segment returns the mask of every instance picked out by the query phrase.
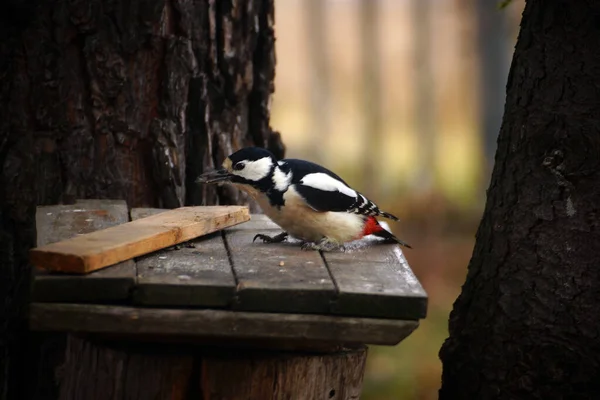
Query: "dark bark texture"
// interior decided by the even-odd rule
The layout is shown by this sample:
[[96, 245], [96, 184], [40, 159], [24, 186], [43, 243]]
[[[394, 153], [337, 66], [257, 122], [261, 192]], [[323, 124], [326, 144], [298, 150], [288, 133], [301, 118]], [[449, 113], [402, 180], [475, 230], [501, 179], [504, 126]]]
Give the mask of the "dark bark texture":
[[[122, 0], [10, 0], [0, 4], [0, 288], [3, 301], [0, 310], [0, 398], [26, 398], [21, 391], [22, 372], [28, 370], [31, 377], [31, 359], [24, 356], [28, 347], [34, 354], [47, 356], [46, 351], [29, 343], [25, 320], [30, 271], [27, 262], [27, 250], [35, 244], [35, 205], [67, 203], [79, 198], [107, 198], [126, 199], [130, 207], [151, 206], [170, 208], [187, 204], [244, 203], [247, 198], [232, 190], [208, 188], [194, 185], [194, 178], [205, 169], [220, 163], [226, 155], [243, 146], [256, 145], [269, 148], [280, 158], [284, 151], [279, 135], [269, 127], [269, 112], [275, 69], [273, 0]], [[37, 376], [49, 375], [43, 369]]]
[[487, 202], [465, 284], [450, 316], [450, 335], [440, 353], [444, 366], [440, 399], [596, 399], [600, 391], [600, 212], [600, 3], [592, 1], [554, 1], [528, 0], [525, 8], [507, 86], [507, 100]]

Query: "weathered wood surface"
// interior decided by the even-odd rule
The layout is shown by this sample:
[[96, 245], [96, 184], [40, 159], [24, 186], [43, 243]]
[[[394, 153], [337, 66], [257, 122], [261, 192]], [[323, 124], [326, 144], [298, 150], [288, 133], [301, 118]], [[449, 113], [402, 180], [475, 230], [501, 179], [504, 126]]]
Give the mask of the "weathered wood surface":
[[167, 247], [249, 220], [248, 208], [240, 206], [184, 207], [162, 213], [102, 230], [36, 248], [30, 251], [30, 259], [33, 265], [50, 270], [75, 273], [88, 273], [104, 267]]
[[[136, 277], [135, 264], [133, 260], [128, 260], [108, 268], [90, 273], [83, 279], [76, 275], [59, 274], [38, 269], [34, 269], [34, 278], [32, 284], [32, 297], [33, 301], [86, 302], [101, 302], [122, 301], [128, 298]], [[36, 212], [37, 230], [37, 245], [42, 246], [76, 236], [128, 222], [128, 210], [127, 205], [124, 201], [96, 200], [79, 200], [73, 205], [62, 205], [38, 207]]]
[[153, 347], [153, 353], [141, 346], [84, 340], [71, 335], [68, 340], [65, 365], [61, 368], [60, 400], [115, 400], [119, 399], [224, 400], [282, 400], [287, 399], [302, 400], [325, 399], [355, 400], [360, 396], [367, 352], [365, 347], [337, 353], [305, 355], [296, 353], [264, 353], [219, 349], [219, 353], [201, 348], [187, 346]]
[[[220, 232], [218, 232], [180, 245], [177, 250], [164, 250], [140, 257], [137, 261], [137, 279], [133, 302], [142, 305], [224, 307], [228, 306], [233, 301], [236, 284], [225, 245]], [[131, 214], [132, 221], [166, 211], [159, 209], [132, 209]]]
[[29, 321], [31, 329], [39, 331], [56, 331], [130, 335], [214, 337], [232, 339], [248, 339], [257, 338], [279, 340], [298, 340], [337, 343], [363, 343], [383, 345], [395, 345], [411, 333], [418, 325], [417, 321], [302, 314], [286, 314], [199, 309], [175, 309], [143, 308], [119, 306], [48, 303], [31, 303]]
[[174, 400], [193, 399], [187, 395], [193, 369], [194, 359], [190, 354], [146, 353], [113, 348], [69, 335], [67, 342], [65, 362], [61, 367], [58, 400], [107, 400], [130, 399], [165, 399]]
[[37, 247], [41, 247], [53, 243], [69, 239], [78, 235], [89, 233], [128, 222], [128, 208], [126, 202], [118, 200], [114, 201], [107, 200], [103, 201], [78, 200], [75, 204], [67, 205], [41, 206], [37, 208], [36, 213]]
[[266, 354], [250, 356], [214, 357], [209, 356], [202, 358], [203, 371], [201, 383], [203, 400], [280, 399], [308, 400], [319, 399], [342, 399], [346, 400], [359, 399], [361, 392], [367, 353], [367, 349], [363, 347], [355, 350], [331, 354], [292, 356], [284, 354]]
[[[255, 233], [260, 233], [264, 231], [269, 234], [276, 234], [282, 231], [282, 229], [268, 218], [265, 214], [252, 214], [250, 221], [243, 224], [236, 225], [226, 229], [226, 231], [230, 231], [247, 230], [258, 231]], [[275, 233], [270, 231], [275, 230]]]
[[[376, 239], [352, 242], [345, 253], [331, 252], [301, 251], [298, 242], [275, 244], [253, 243], [252, 238], [258, 233], [274, 235], [282, 230], [263, 215], [253, 215], [249, 222], [228, 228], [223, 231], [140, 257], [136, 260], [137, 272], [130, 266], [125, 277], [122, 266], [115, 266], [87, 275], [68, 275], [46, 274], [47, 278], [36, 279], [32, 297], [37, 301], [72, 302], [105, 302], [117, 300], [131, 304], [155, 306], [208, 307], [248, 311], [332, 314], [351, 316], [417, 320], [425, 316], [427, 301], [426, 294], [408, 266], [399, 246], [376, 243]], [[81, 203], [76, 206], [56, 206], [68, 216], [76, 215], [79, 220], [67, 219], [61, 224], [48, 220], [50, 212], [40, 213], [40, 223], [74, 233], [81, 232], [81, 220], [90, 225], [98, 212], [112, 222], [112, 208], [118, 203], [108, 202], [104, 208], [91, 208], [92, 218], [88, 218]], [[130, 213], [133, 220], [155, 215], [165, 215], [166, 210], [133, 208]], [[39, 232], [48, 232], [47, 237], [63, 237], [43, 227]], [[121, 221], [127, 217], [122, 203], [119, 208]], [[98, 206], [105, 203], [85, 203]], [[72, 213], [73, 207], [81, 212]]]
[[426, 317], [427, 307], [427, 295], [408, 265], [407, 261], [398, 245], [377, 243], [378, 239], [365, 239], [349, 244], [345, 253], [329, 252], [324, 252], [323, 256], [338, 290], [337, 297], [330, 311], [335, 314], [391, 318], [418, 319]]
[[315, 251], [301, 251], [298, 244], [283, 243], [279, 244], [264, 244], [259, 241], [251, 243], [257, 231], [244, 230], [226, 232], [225, 237], [230, 253], [234, 272], [238, 283], [234, 305], [234, 309], [259, 311], [329, 313], [330, 301], [335, 295], [335, 287], [332, 281], [319, 253]]

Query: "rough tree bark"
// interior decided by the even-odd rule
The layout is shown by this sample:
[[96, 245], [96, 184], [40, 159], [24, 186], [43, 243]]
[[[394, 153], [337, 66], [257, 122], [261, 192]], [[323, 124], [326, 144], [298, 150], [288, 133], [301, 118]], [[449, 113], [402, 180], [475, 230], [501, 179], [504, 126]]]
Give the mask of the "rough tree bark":
[[[30, 271], [25, 258], [35, 239], [35, 205], [68, 203], [78, 198], [125, 198], [130, 206], [157, 206], [169, 208], [187, 204], [238, 203], [246, 200], [238, 192], [194, 186], [193, 179], [206, 168], [218, 163], [233, 150], [248, 145], [268, 147], [280, 158], [284, 151], [279, 135], [269, 127], [269, 112], [275, 69], [274, 40], [274, 12], [272, 0], [217, 1], [167, 0], [122, 1], [100, 0], [9, 0], [0, 6], [0, 286], [3, 300], [0, 319], [0, 399], [53, 397], [52, 388], [42, 390], [35, 383], [31, 357], [46, 357], [53, 345], [35, 346], [27, 334], [25, 318]], [[44, 380], [53, 373], [42, 368], [37, 378]], [[30, 381], [23, 383], [25, 370]]]
[[520, 32], [508, 81], [504, 120], [499, 137], [495, 164], [485, 209], [465, 284], [450, 316], [450, 335], [440, 352], [444, 367], [440, 399], [581, 399], [596, 398], [600, 392], [600, 268], [600, 115], [600, 31], [599, 27], [600, 3], [589, 1], [556, 1], [528, 0], [523, 14]]

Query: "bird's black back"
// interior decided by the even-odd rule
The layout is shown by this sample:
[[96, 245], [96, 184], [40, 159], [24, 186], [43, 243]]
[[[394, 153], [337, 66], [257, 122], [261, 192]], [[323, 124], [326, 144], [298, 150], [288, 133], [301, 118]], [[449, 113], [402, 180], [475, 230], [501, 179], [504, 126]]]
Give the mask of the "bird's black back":
[[[348, 185], [343, 179], [333, 172], [326, 168], [318, 164], [309, 161], [297, 159], [283, 159], [282, 162], [286, 163], [289, 168], [293, 171], [292, 180], [291, 184], [297, 184], [306, 175], [312, 173], [324, 173], [329, 175], [343, 183], [348, 186]], [[287, 172], [288, 170], [283, 172]]]

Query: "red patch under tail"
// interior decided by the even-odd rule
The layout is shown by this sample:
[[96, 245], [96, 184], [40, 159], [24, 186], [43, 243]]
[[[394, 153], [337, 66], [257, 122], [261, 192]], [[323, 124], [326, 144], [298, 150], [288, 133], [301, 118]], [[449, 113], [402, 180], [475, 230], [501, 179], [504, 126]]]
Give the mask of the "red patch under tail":
[[373, 216], [369, 216], [366, 221], [363, 230], [363, 236], [365, 236], [377, 233], [378, 232], [380, 232], [385, 229], [378, 223], [377, 219]]
[[363, 230], [363, 236], [374, 235], [385, 239], [388, 241], [394, 242], [409, 248], [413, 248], [409, 244], [399, 239], [390, 232], [386, 230], [380, 225], [375, 217], [369, 216], [365, 222]]

